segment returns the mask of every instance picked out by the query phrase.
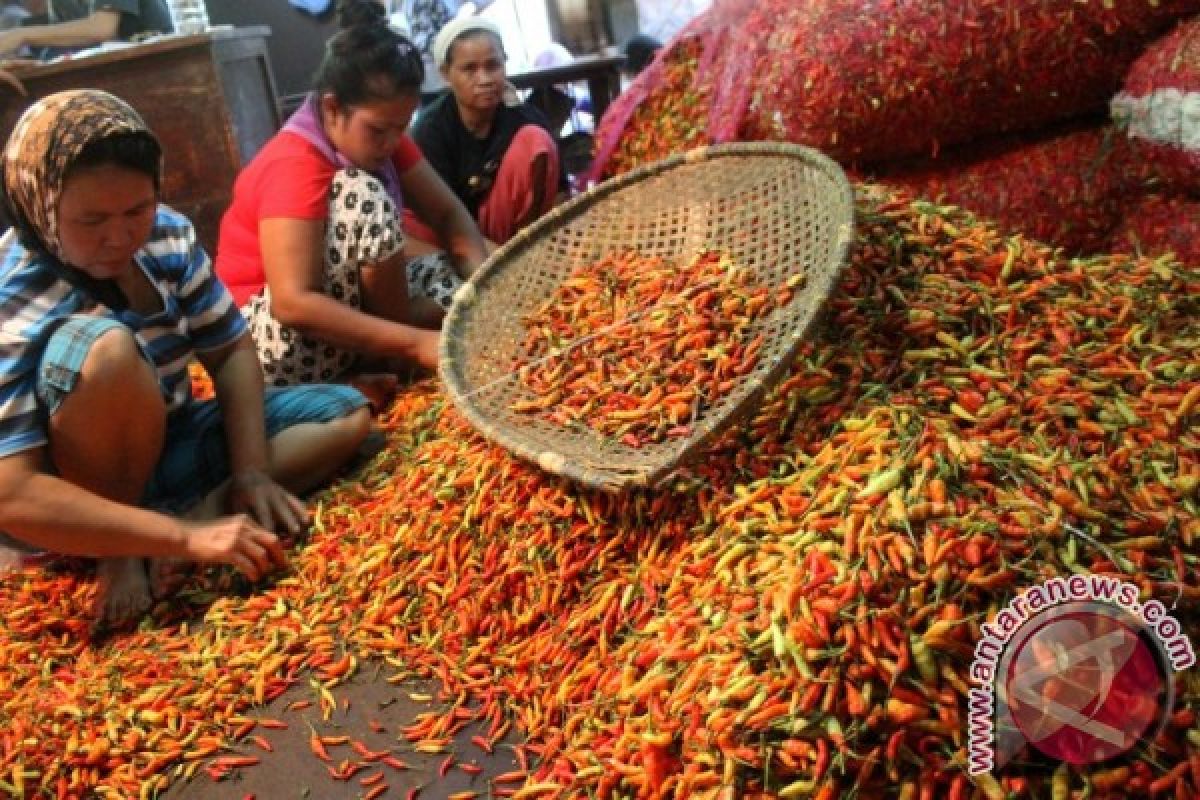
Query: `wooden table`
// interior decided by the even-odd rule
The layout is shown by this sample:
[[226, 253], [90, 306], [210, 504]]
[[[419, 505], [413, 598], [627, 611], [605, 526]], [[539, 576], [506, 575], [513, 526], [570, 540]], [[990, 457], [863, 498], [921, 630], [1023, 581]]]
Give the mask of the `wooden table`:
[[[624, 61], [624, 55], [585, 55], [575, 59], [572, 63], [553, 67], [529, 70], [508, 75], [508, 80], [519, 89], [540, 89], [563, 83], [586, 81], [591, 99], [594, 119], [599, 120], [610, 103], [620, 91], [620, 68]], [[429, 70], [421, 93], [426, 96], [435, 95], [446, 87], [437, 71]]]
[[234, 180], [240, 169], [281, 126], [274, 82], [265, 49], [270, 29], [260, 26], [213, 31], [190, 36], [173, 36], [135, 46], [23, 69], [16, 73], [30, 94], [22, 99], [9, 88], [0, 88], [0, 129], [6, 137], [25, 108], [37, 98], [70, 88], [96, 88], [106, 90], [126, 100], [139, 112], [159, 138], [165, 150], [164, 201], [192, 218], [203, 246], [213, 253], [221, 216], [229, 204]]

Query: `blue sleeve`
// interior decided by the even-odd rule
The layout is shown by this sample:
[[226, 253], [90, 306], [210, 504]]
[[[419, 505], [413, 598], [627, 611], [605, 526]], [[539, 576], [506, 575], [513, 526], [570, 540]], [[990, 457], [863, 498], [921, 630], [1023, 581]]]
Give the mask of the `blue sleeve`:
[[37, 362], [29, 342], [10, 342], [5, 334], [5, 341], [0, 344], [0, 457], [6, 457], [22, 451], [46, 445], [47, 439], [36, 398], [35, 387]]
[[58, 303], [44, 293], [54, 284], [47, 276], [28, 268], [25, 251], [9, 233], [4, 242], [1, 272], [5, 277], [0, 284], [0, 458], [47, 444], [47, 438], [36, 397], [36, 377], [41, 355], [39, 344], [59, 310]]
[[163, 226], [163, 234], [171, 239], [172, 257], [182, 263], [182, 273], [176, 281], [177, 299], [188, 325], [189, 335], [195, 349], [203, 351], [217, 349], [234, 342], [246, 332], [248, 327], [226, 286], [215, 276], [209, 256], [196, 240], [194, 228], [183, 216], [170, 212], [170, 224]]

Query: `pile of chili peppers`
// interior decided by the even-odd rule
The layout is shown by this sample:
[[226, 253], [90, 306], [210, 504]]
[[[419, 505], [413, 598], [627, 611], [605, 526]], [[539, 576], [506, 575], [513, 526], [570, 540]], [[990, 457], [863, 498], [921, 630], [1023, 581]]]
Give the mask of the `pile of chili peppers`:
[[1141, 189], [1142, 170], [1130, 162], [1130, 151], [1123, 133], [1108, 125], [1088, 121], [1039, 133], [991, 139], [945, 152], [938, 158], [881, 167], [875, 177], [883, 182], [936, 201], [962, 206], [1011, 230], [1065, 249], [1070, 254], [1094, 254], [1108, 251], [1109, 237], [1120, 217], [1122, 202], [1130, 193]]
[[534, 397], [511, 404], [512, 411], [536, 414], [567, 429], [583, 426], [633, 448], [690, 435], [692, 422], [733, 392], [740, 380], [754, 370], [764, 341], [754, 324], [787, 301], [804, 276], [798, 272], [792, 283], [773, 292], [753, 281], [753, 275], [716, 250], [700, 253], [686, 265], [628, 250], [609, 254], [573, 272], [540, 308], [523, 320], [527, 335], [514, 370]]
[[[867, 164], [938, 153], [943, 148], [1006, 133], [1037, 130], [1058, 122], [1105, 111], [1128, 69], [1148, 44], [1178, 21], [1200, 12], [1198, 0], [1129, 0], [1123, 3], [1080, 3], [1069, 0], [931, 0], [921, 3], [876, 3], [865, 0], [823, 0], [819, 2], [718, 0], [671, 44], [681, 52], [666, 54], [668, 83], [684, 87], [684, 92], [667, 88], [659, 71], [638, 79], [650, 83], [658, 105], [670, 108], [672, 99], [702, 92], [707, 100], [707, 116], [700, 129], [711, 142], [780, 139], [816, 147], [842, 162]], [[627, 147], [633, 152], [667, 133], [655, 117], [607, 113], [600, 130], [601, 142], [632, 138], [640, 141]], [[616, 174], [635, 161], [609, 160], [602, 146], [596, 174]]]
[[708, 144], [707, 125], [712, 87], [696, 80], [698, 60], [704, 51], [704, 40], [698, 37], [686, 37], [676, 41], [665, 56], [660, 56], [610, 107], [597, 131], [597, 156], [594, 162], [593, 178], [600, 179], [625, 172], [639, 165], [651, 163], [684, 150]]
[[[1113, 3], [972, 1], [878, 4], [855, 0], [820, 2], [718, 0], [679, 35], [606, 114], [599, 127], [592, 178], [609, 177], [698, 145], [745, 140], [782, 140], [819, 148], [857, 174], [875, 176], [936, 201], [960, 204], [1015, 231], [1064, 248], [1070, 255], [1106, 253], [1123, 204], [1142, 193], [1150, 161], [1160, 164], [1156, 177], [1195, 193], [1195, 159], [1181, 147], [1134, 142], [1147, 156], [1129, 162], [1106, 124], [1110, 100], [1128, 74], [1127, 90], [1141, 97], [1154, 89], [1186, 92], [1196, 79], [1197, 0]], [[1184, 261], [1197, 246], [1174, 237], [1141, 237], [1142, 253], [1173, 252]], [[1177, 32], [1154, 42], [1181, 19]]]
[[785, 380], [745, 425], [731, 430], [663, 491], [616, 496], [589, 492], [540, 472], [480, 438], [429, 380], [403, 392], [383, 420], [391, 445], [369, 465], [315, 500], [312, 536], [293, 553], [291, 573], [250, 592], [233, 592], [226, 573], [206, 574], [137, 632], [94, 646], [86, 638], [91, 581], [69, 572], [28, 569], [0, 582], [0, 790], [19, 797], [151, 797], [175, 780], [214, 780], [253, 756], [264, 703], [296, 684], [310, 686], [315, 710], [331, 711], [342, 681], [372, 665], [391, 675], [436, 677], [451, 708], [395, 731], [398, 758], [408, 749], [438, 750], [472, 716], [488, 724], [477, 745], [493, 747], [512, 726], [523, 773], [478, 787], [499, 797], [1047, 797], [1196, 797], [1200, 791], [1200, 680], [1195, 669], [1180, 673], [1163, 733], [1115, 763], [1046, 769], [1024, 759], [974, 783], [965, 773], [967, 669], [983, 623], [1025, 586], [1081, 571], [1117, 576], [1172, 608], [1185, 630], [1196, 631], [1200, 380], [1200, 274], [1171, 261], [1112, 256], [1068, 261], [1020, 237], [1006, 237], [962, 214], [861, 186], [855, 250], [826, 324], [802, 350]]

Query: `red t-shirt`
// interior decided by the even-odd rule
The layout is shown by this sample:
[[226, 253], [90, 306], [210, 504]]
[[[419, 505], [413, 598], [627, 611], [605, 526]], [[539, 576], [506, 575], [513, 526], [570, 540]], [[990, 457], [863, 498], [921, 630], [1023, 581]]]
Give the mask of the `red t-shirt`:
[[[259, 239], [259, 221], [271, 218], [322, 220], [328, 217], [328, 194], [334, 175], [340, 167], [326, 159], [316, 147], [301, 136], [287, 131], [275, 135], [241, 172], [235, 181], [231, 205], [222, 218], [215, 267], [218, 277], [229, 287], [239, 307], [264, 287], [265, 276]], [[423, 155], [411, 138], [406, 134], [401, 137], [392, 159], [400, 176], [421, 161]]]

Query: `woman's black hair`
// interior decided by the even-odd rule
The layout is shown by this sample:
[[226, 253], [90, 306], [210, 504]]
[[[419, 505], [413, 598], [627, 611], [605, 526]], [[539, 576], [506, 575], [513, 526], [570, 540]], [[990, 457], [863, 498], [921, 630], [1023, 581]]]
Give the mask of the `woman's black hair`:
[[375, 0], [338, 0], [336, 11], [338, 27], [343, 30], [358, 26], [366, 26], [378, 24], [387, 24], [387, 14], [383, 5]]
[[639, 33], [630, 38], [626, 43], [623, 50], [626, 60], [624, 67], [628, 73], [635, 75], [639, 73], [652, 62], [658, 50], [662, 47], [662, 43], [655, 38], [648, 35]]
[[152, 179], [156, 192], [160, 189], [161, 181], [162, 149], [157, 139], [147, 132], [131, 132], [111, 135], [91, 142], [83, 148], [68, 168], [67, 176], [75, 169], [109, 165], [113, 165], [145, 174]]
[[399, 95], [418, 93], [425, 77], [423, 60], [417, 48], [406, 38], [389, 27], [385, 10], [377, 0], [338, 0], [337, 15], [340, 30], [327, 42], [324, 56], [314, 79], [314, 90], [319, 93], [331, 92], [341, 106], [353, 106], [369, 100], [390, 100]]

